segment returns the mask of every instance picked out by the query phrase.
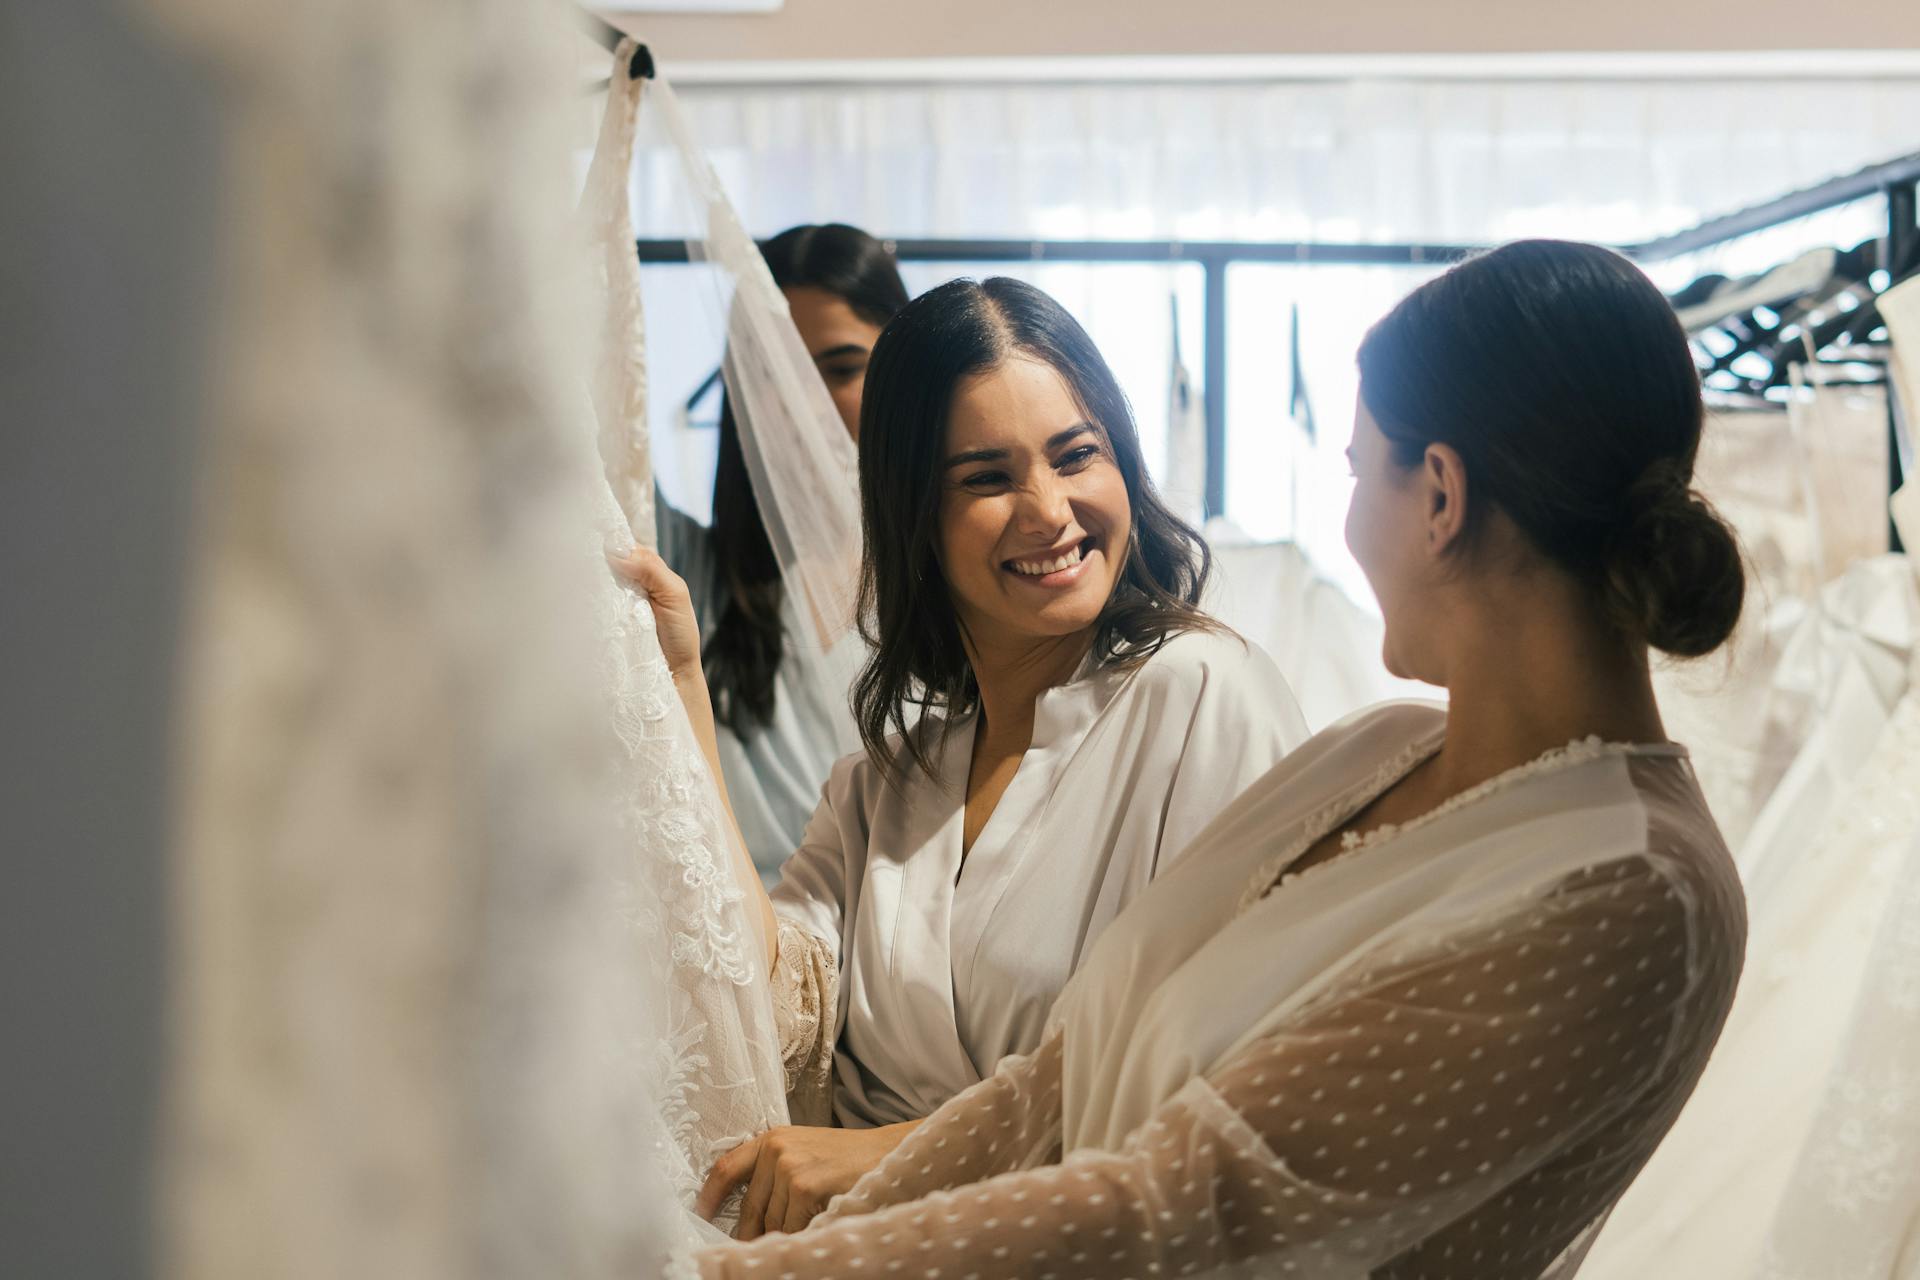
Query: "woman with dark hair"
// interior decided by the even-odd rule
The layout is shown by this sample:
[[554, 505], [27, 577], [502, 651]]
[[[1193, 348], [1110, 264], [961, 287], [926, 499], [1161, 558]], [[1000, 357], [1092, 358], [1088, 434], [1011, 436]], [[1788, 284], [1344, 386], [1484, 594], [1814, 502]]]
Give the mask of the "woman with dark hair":
[[1681, 747], [1666, 740], [1649, 679], [1649, 648], [1686, 656], [1711, 652], [1735, 626], [1743, 591], [1742, 561], [1730, 532], [1689, 487], [1703, 414], [1685, 336], [1661, 294], [1625, 259], [1591, 246], [1535, 241], [1477, 256], [1414, 292], [1374, 329], [1361, 348], [1348, 540], [1381, 601], [1390, 669], [1448, 687], [1450, 705], [1384, 704], [1323, 731], [1238, 798], [1107, 932], [1062, 994], [1038, 1046], [940, 1109], [803, 1234], [699, 1253], [674, 1274], [714, 1277], [919, 1274], [1089, 1278], [1118, 1275], [1554, 1278], [1571, 1276], [1608, 1210], [1653, 1150], [1692, 1090], [1724, 1021], [1742, 962], [1745, 920], [1740, 884]]
[[[743, 838], [761, 876], [771, 884], [783, 859], [797, 847], [833, 762], [859, 742], [847, 708], [847, 690], [859, 663], [858, 644], [844, 642], [823, 653], [794, 617], [746, 466], [731, 399], [722, 398], [711, 524], [705, 527], [656, 496], [661, 555], [689, 587], [702, 638], [704, 674], [716, 714], [720, 760]], [[881, 241], [849, 225], [797, 225], [766, 242], [761, 249], [800, 335], [849, 431], [856, 436], [867, 360], [881, 329], [909, 299], [895, 261]]]
[[[836, 764], [804, 839], [763, 908], [795, 1121], [840, 1128], [781, 1128], [721, 1158], [704, 1194], [707, 1210], [748, 1180], [740, 1234], [797, 1229], [941, 1104], [1038, 1042], [1049, 1006], [1096, 937], [1223, 805], [1306, 736], [1297, 705], [1272, 661], [1198, 610], [1209, 561], [1203, 542], [1166, 509], [1149, 480], [1127, 401], [1085, 331], [1049, 296], [1016, 280], [954, 281], [914, 301], [888, 325], [872, 352], [859, 443], [864, 539], [863, 626], [872, 649], [853, 696], [865, 750]], [[696, 727], [712, 725], [682, 586], [644, 553], [628, 566], [653, 601], [666, 653]]]

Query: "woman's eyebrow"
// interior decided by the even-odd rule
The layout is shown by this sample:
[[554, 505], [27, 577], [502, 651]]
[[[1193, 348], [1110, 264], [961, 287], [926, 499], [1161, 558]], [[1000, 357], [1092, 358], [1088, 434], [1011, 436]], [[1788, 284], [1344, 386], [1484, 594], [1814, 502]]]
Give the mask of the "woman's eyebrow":
[[1051, 450], [1059, 448], [1081, 434], [1094, 431], [1092, 423], [1084, 421], [1055, 434], [1047, 442], [1047, 448]]
[[1010, 456], [1009, 450], [1002, 448], [982, 448], [961, 453], [947, 459], [942, 469], [948, 469], [972, 463], [1003, 460]]

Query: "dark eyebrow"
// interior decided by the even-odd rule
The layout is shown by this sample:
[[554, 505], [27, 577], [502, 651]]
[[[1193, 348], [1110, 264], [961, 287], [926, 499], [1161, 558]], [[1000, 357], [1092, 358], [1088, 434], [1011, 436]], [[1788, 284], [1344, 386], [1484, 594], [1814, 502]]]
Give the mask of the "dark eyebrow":
[[866, 355], [870, 353], [868, 348], [855, 343], [846, 343], [815, 353], [811, 357], [816, 363], [851, 355]]
[[[973, 463], [1006, 460], [1010, 455], [1010, 451], [1004, 448], [984, 448], [955, 455], [944, 462], [943, 470]], [[1056, 450], [1081, 435], [1096, 430], [1090, 422], [1082, 422], [1050, 436], [1045, 445], [1048, 451]]]
[[999, 461], [1009, 457], [1009, 451], [1003, 448], [988, 448], [964, 452], [947, 459], [942, 468], [949, 470], [956, 467], [978, 462]]

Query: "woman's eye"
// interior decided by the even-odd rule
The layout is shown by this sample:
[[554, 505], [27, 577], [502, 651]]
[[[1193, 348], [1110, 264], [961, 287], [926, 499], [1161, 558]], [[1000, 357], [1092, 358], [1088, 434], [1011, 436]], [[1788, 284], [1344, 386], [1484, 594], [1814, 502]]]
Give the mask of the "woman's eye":
[[1099, 455], [1100, 451], [1099, 447], [1095, 445], [1086, 445], [1071, 450], [1060, 459], [1057, 465], [1062, 469], [1076, 468], [1084, 465]]
[[831, 365], [822, 370], [823, 375], [829, 382], [844, 382], [863, 377], [865, 370], [865, 365]]
[[971, 474], [963, 478], [961, 484], [969, 489], [986, 490], [1005, 484], [1007, 480], [1006, 472], [989, 471]]

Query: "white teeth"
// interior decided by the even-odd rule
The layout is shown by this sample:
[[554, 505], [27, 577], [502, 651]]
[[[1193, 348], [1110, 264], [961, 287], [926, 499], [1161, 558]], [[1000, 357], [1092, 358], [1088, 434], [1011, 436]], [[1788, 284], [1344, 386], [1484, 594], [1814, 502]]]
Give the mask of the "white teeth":
[[1010, 563], [1013, 571], [1030, 576], [1042, 576], [1077, 565], [1082, 559], [1080, 548], [1076, 546], [1064, 555], [1045, 561], [1015, 561]]

